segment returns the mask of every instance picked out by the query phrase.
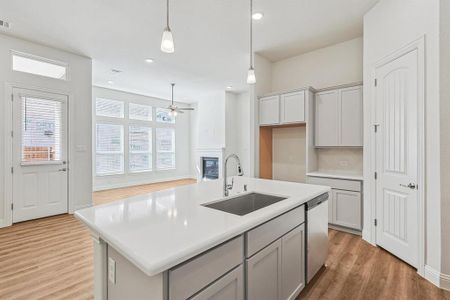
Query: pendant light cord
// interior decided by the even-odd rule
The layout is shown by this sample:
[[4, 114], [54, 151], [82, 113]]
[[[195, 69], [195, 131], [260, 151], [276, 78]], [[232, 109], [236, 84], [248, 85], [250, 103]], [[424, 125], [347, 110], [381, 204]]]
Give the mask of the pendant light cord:
[[171, 85], [171, 89], [172, 93], [171, 100], [172, 105], [173, 105], [174, 99], [174, 85], [176, 84], [172, 83]]
[[167, 28], [171, 28], [169, 26], [169, 0], [167, 0], [167, 4], [166, 7], [167, 5], [166, 18]]
[[250, 68], [253, 69], [253, 47], [252, 43], [253, 39], [253, 29], [252, 31], [253, 23], [252, 19], [253, 5], [253, 0], [250, 0]]

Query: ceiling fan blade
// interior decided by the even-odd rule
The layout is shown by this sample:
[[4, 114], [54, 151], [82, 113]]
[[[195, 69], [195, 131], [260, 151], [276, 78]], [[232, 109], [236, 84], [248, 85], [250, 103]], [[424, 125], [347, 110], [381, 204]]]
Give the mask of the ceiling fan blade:
[[175, 110], [177, 113], [185, 114], [184, 113], [184, 111], [183, 111], [179, 109]]
[[190, 107], [188, 108], [177, 108], [180, 110], [185, 110], [192, 111], [195, 109]]

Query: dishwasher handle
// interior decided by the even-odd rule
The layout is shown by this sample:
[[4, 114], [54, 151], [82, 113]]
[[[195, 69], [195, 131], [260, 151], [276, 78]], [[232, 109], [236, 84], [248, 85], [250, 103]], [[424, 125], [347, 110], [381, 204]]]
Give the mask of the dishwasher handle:
[[310, 210], [328, 200], [329, 196], [329, 194], [327, 193], [325, 193], [321, 195], [315, 198], [314, 198], [306, 203], [306, 210]]

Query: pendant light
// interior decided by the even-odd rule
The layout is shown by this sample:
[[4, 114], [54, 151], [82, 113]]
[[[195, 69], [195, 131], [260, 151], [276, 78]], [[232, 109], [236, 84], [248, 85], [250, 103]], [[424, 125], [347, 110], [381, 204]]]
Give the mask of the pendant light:
[[174, 44], [173, 37], [169, 24], [169, 0], [167, 0], [166, 13], [166, 26], [163, 33], [162, 37], [161, 46], [161, 51], [167, 53], [174, 53]]
[[253, 8], [253, 0], [250, 0], [250, 47], [250, 65], [247, 76], [247, 83], [250, 84], [254, 84], [256, 83], [256, 79], [255, 72], [253, 65], [253, 22], [252, 18]]

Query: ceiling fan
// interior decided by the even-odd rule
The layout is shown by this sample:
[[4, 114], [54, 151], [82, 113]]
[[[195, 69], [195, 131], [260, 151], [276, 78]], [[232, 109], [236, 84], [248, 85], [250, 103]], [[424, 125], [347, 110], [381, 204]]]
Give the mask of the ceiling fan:
[[187, 107], [181, 108], [174, 104], [174, 89], [175, 83], [171, 83], [171, 103], [168, 108], [170, 111], [170, 115], [175, 116], [179, 113], [184, 113], [184, 111], [191, 111], [195, 109], [191, 107]]

